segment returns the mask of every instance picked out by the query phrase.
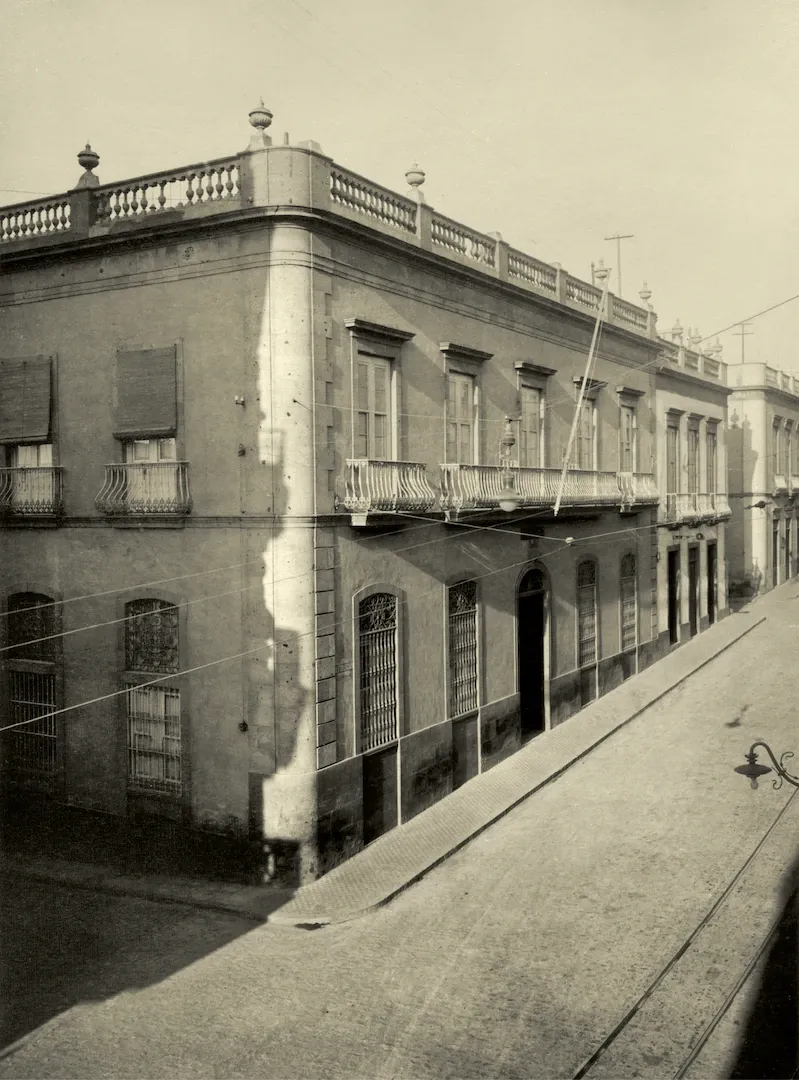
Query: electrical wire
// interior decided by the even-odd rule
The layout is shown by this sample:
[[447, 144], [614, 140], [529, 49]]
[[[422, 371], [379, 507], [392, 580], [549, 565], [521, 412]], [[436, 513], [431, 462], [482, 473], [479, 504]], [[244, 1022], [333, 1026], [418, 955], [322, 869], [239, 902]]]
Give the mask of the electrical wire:
[[[0, 733], [79, 709], [122, 695], [137, 687], [153, 685], [169, 680], [173, 680], [222, 663], [259, 653], [271, 647], [273, 654], [279, 644], [289, 643], [278, 640], [269, 644], [264, 645], [186, 669], [159, 677], [147, 682], [138, 684], [134, 687], [129, 687], [20, 721], [0, 727]], [[469, 578], [470, 581], [479, 581], [514, 568], [530, 564], [530, 557], [495, 568]], [[438, 582], [432, 587], [414, 590], [404, 598], [397, 598], [398, 605], [408, 604], [408, 597], [425, 595], [439, 588], [442, 583]], [[316, 635], [316, 628], [301, 634], [294, 634], [290, 640], [294, 642], [303, 638]], [[561, 548], [537, 557], [536, 562], [559, 553], [565, 549]], [[333, 628], [345, 625], [345, 619], [332, 623]]]

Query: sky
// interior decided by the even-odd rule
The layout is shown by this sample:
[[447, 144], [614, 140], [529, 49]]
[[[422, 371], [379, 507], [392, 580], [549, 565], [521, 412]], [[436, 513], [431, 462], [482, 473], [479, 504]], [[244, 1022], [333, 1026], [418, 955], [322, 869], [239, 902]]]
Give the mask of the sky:
[[[741, 338], [729, 327], [799, 293], [799, 144], [795, 120], [799, 89], [799, 3], [789, 0], [373, 0], [5, 0], [0, 8], [0, 31], [7, 45], [0, 81], [0, 203], [68, 190], [81, 174], [75, 156], [88, 140], [102, 157], [96, 175], [109, 182], [235, 153], [249, 142], [248, 112], [262, 97], [274, 115], [272, 138], [313, 139], [337, 162], [394, 190], [406, 191], [405, 171], [415, 162], [426, 172], [425, 196], [437, 211], [483, 232], [499, 232], [511, 245], [590, 280], [592, 261], [614, 267], [611, 288], [617, 292], [616, 244], [604, 238], [616, 232], [634, 234], [622, 247], [622, 295], [633, 301], [646, 280], [663, 334], [678, 320], [709, 338], [718, 332], [728, 364], [741, 361]], [[753, 320], [745, 341], [746, 358], [799, 374], [798, 299]]]

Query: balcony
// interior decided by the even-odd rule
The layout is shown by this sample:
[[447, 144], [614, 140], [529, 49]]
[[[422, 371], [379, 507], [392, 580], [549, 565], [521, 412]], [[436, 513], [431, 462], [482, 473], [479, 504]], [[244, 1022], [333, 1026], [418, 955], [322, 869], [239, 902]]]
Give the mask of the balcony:
[[365, 525], [369, 514], [406, 512], [411, 513], [423, 513], [435, 509], [439, 495], [431, 485], [426, 474], [426, 467], [423, 463], [366, 459], [347, 459], [348, 472], [343, 506], [352, 516], [352, 525]]
[[666, 495], [665, 520], [675, 523], [702, 521], [709, 521], [723, 517], [729, 517], [731, 513], [726, 493], [671, 493]]
[[170, 517], [184, 516], [190, 512], [192, 503], [188, 475], [188, 462], [169, 461], [119, 464], [105, 464], [105, 482], [95, 501], [98, 510], [108, 515]]
[[[464, 510], [498, 510], [504, 469], [498, 466], [441, 464], [442, 482], [441, 507], [448, 516]], [[565, 506], [621, 506], [623, 498], [616, 472], [569, 470], [566, 474], [561, 504]], [[561, 469], [511, 468], [520, 507], [553, 506], [556, 500], [561, 478]]]
[[654, 475], [646, 473], [619, 472], [618, 477], [622, 505], [630, 507], [638, 505], [657, 504], [660, 498]]
[[62, 490], [62, 471], [60, 467], [49, 466], [45, 467], [0, 468], [0, 513], [16, 518], [27, 519], [42, 519], [59, 515], [63, 511]]

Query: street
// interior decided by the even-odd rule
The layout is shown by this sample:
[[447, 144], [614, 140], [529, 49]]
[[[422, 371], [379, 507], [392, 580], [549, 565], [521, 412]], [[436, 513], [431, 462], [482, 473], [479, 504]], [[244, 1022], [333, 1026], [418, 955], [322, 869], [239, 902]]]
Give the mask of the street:
[[230, 916], [14, 881], [3, 898], [5, 1043], [58, 1016], [0, 1061], [0, 1077], [60, 1078], [351, 1077], [406, 1078], [693, 1077], [697, 1080], [735, 1076], [741, 1051], [760, 1037], [754, 1021], [770, 958], [758, 953], [792, 892], [799, 823], [799, 799], [788, 784], [775, 791], [767, 776], [756, 791], [734, 770], [753, 741], [765, 738], [778, 754], [797, 745], [794, 711], [799, 692], [795, 649], [798, 593], [795, 585], [782, 588], [764, 623], [384, 908], [357, 921], [310, 930], [249, 923]]

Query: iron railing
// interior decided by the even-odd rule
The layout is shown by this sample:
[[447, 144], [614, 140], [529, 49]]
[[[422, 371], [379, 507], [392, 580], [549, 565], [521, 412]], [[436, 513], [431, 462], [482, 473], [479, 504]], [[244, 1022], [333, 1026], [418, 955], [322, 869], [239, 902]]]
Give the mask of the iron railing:
[[63, 509], [62, 474], [60, 467], [52, 466], [43, 467], [20, 467], [0, 469], [0, 511], [17, 516], [51, 516], [61, 513]]
[[[501, 495], [505, 469], [500, 466], [453, 464], [441, 464], [442, 489], [441, 506], [444, 511], [498, 508]], [[567, 470], [562, 498], [562, 505], [622, 505], [623, 497], [616, 473], [584, 470]], [[561, 469], [514, 468], [510, 469], [514, 482], [514, 488], [521, 507], [554, 505], [561, 481]]]
[[95, 501], [98, 510], [110, 515], [184, 515], [190, 513], [192, 502], [189, 485], [188, 462], [154, 462], [144, 463], [105, 464], [105, 482]]
[[366, 459], [347, 459], [348, 472], [343, 506], [352, 513], [387, 512], [405, 511], [410, 512], [423, 512], [432, 510], [437, 503], [438, 495], [426, 476], [426, 467], [423, 463]]

